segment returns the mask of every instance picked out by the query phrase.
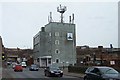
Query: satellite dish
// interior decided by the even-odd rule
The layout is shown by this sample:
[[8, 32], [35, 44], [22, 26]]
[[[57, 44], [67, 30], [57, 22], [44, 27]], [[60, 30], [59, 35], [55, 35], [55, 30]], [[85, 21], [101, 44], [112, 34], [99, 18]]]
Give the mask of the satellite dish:
[[61, 6], [61, 4], [58, 8], [57, 6], [57, 12], [61, 13], [61, 23], [63, 23], [63, 13], [67, 10], [66, 6]]

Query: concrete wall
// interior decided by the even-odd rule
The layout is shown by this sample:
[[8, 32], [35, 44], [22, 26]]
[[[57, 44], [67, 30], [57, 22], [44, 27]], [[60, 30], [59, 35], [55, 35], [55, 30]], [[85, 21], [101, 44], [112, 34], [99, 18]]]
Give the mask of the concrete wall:
[[40, 44], [40, 39], [39, 35], [40, 37], [40, 32], [38, 32], [33, 38], [33, 55], [34, 59], [38, 59], [37, 58], [39, 55], [39, 50], [40, 46], [39, 48]]
[[[48, 48], [51, 48], [52, 62], [56, 62], [56, 59], [59, 59], [59, 65], [63, 65], [64, 62], [64, 65], [74, 64], [76, 61], [76, 47], [75, 49], [76, 45], [76, 40], [75, 36], [76, 38], [75, 30], [75, 26], [74, 24], [62, 23], [52, 22], [45, 26], [45, 31], [49, 33], [47, 34], [51, 33], [51, 37], [49, 34], [50, 39], [49, 37], [49, 41], [51, 41], [51, 45], [49, 44], [51, 47]], [[73, 33], [73, 40], [68, 41], [67, 38], [67, 33]], [[59, 40], [59, 44], [55, 44], [56, 39], [57, 40]], [[59, 53], [55, 53], [56, 48], [57, 49], [59, 50]], [[59, 36], [54, 35], [57, 33], [59, 33]]]
[[[76, 37], [75, 24], [63, 23], [52, 22], [50, 23], [46, 25], [45, 24], [45, 28], [43, 32], [42, 29], [34, 38], [33, 43], [34, 47], [34, 51], [35, 57], [33, 57], [37, 59], [38, 57], [47, 56], [52, 56], [52, 63], [56, 63], [56, 65], [62, 66], [65, 65], [63, 66], [68, 66], [70, 64], [75, 64], [76, 62]], [[73, 40], [67, 40], [67, 33], [72, 33], [73, 35]], [[58, 62], [57, 64], [56, 61], [58, 58]]]

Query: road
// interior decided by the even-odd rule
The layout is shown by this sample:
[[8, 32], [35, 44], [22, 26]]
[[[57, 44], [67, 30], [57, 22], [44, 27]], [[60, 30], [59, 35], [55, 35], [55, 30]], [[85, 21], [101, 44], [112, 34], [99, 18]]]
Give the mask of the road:
[[[71, 76], [63, 75], [63, 77], [62, 78], [58, 77], [48, 77], [44, 76], [44, 69], [42, 68], [39, 69], [39, 71], [29, 71], [29, 69], [28, 68], [24, 68], [23, 72], [13, 72], [15, 71], [11, 68], [6, 68], [4, 69], [3, 70], [3, 78], [13, 78], [17, 80], [19, 79], [17, 78], [22, 78], [22, 80], [25, 79], [26, 80], [28, 78], [30, 78], [34, 80], [36, 79], [41, 80], [41, 79], [46, 80], [52, 80], [50, 79], [55, 80], [62, 80], [66, 79], [69, 80], [67, 79], [74, 80], [84, 80], [81, 78]], [[29, 79], [29, 80], [30, 80], [31, 79]]]

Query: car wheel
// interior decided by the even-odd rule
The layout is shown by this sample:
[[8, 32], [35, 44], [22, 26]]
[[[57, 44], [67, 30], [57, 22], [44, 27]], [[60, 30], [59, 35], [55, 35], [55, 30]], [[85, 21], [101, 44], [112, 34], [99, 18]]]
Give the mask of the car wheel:
[[14, 70], [15, 72], [17, 71], [15, 70]]
[[84, 77], [84, 80], [88, 80], [87, 77]]
[[58, 75], [58, 77], [62, 77], [62, 75]]
[[39, 70], [34, 70], [37, 71]]
[[46, 73], [43, 74], [46, 76]]
[[63, 75], [60, 75], [61, 78]]
[[50, 73], [48, 71], [46, 74], [47, 77], [50, 77]]
[[49, 77], [48, 73], [46, 73], [46, 76]]

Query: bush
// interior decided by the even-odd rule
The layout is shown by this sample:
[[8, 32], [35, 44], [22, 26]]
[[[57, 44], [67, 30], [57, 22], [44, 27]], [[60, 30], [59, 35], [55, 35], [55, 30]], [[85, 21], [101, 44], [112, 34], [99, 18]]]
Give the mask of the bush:
[[81, 73], [83, 73], [84, 74], [86, 70], [88, 67], [89, 66], [68, 66], [68, 72]]
[[[84, 74], [87, 68], [91, 66], [68, 66], [68, 72], [79, 73], [80, 73]], [[120, 73], [120, 68], [118, 67], [112, 67], [115, 69]]]

